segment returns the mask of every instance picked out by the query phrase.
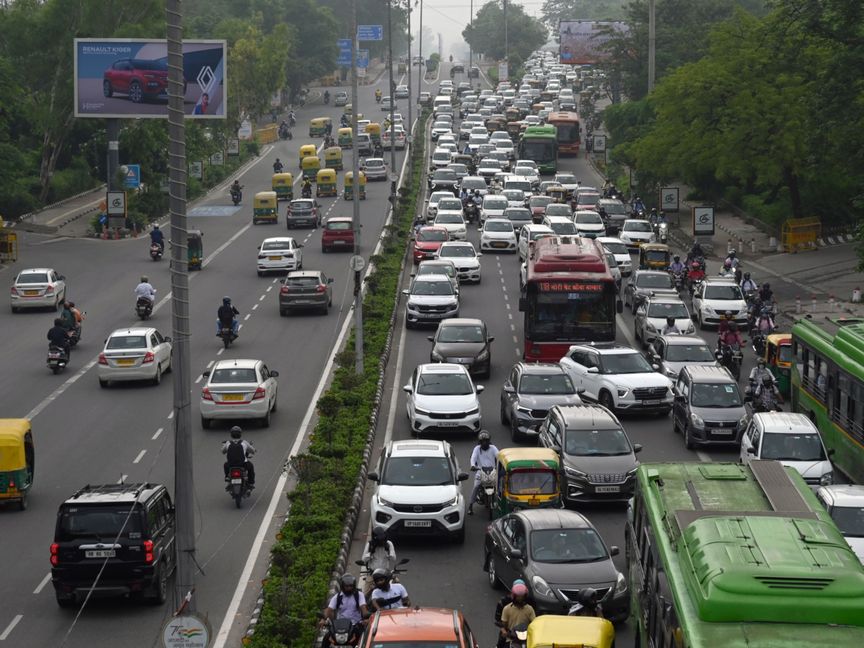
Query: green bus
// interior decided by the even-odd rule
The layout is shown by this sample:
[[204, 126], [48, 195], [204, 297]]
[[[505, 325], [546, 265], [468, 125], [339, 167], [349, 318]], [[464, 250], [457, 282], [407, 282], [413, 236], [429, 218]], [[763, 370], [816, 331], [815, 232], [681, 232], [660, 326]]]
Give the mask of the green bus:
[[625, 532], [631, 607], [636, 624], [636, 648], [811, 648], [818, 646], [857, 648], [864, 646], [864, 568], [816, 497], [797, 472], [774, 461], [754, 461], [748, 466], [736, 463], [645, 463], [637, 469], [635, 494], [630, 506]]
[[819, 430], [828, 449], [833, 449], [832, 463], [855, 482], [864, 483], [864, 319], [856, 318], [825, 319], [821, 325], [806, 319], [798, 320], [792, 327], [792, 345], [793, 361], [791, 381], [791, 400], [793, 409], [810, 417]]
[[543, 126], [528, 126], [519, 139], [517, 158], [522, 159], [529, 159], [537, 162], [539, 174], [553, 174], [557, 172], [558, 142], [556, 126], [547, 125]]

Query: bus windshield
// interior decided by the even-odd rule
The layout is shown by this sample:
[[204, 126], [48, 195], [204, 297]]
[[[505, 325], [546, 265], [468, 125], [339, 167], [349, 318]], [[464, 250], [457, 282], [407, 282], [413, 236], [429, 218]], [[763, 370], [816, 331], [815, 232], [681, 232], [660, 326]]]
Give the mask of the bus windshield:
[[555, 124], [557, 128], [557, 138], [559, 143], [567, 143], [579, 141], [580, 137], [580, 127], [578, 122], [567, 122], [565, 123], [561, 123]]
[[522, 142], [520, 150], [520, 157], [529, 158], [538, 162], [551, 161], [556, 159], [556, 141], [545, 139], [543, 140], [528, 140]]
[[538, 342], [594, 340], [615, 340], [615, 305], [614, 284], [610, 283], [605, 290], [598, 292], [545, 292], [529, 289], [527, 297], [526, 334], [531, 340]]

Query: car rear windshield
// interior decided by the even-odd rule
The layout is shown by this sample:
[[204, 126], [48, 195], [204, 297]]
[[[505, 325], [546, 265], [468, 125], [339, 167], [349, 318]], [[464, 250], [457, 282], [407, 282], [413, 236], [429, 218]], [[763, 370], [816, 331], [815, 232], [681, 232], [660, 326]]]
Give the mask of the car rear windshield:
[[536, 196], [529, 199], [529, 205], [533, 208], [544, 208], [549, 205], [553, 202], [553, 198], [546, 196]]
[[666, 360], [673, 362], [701, 362], [710, 363], [714, 361], [714, 356], [708, 346], [703, 344], [671, 344], [667, 346]]
[[[600, 197], [600, 194], [586, 192], [578, 194], [577, 199], [578, 204], [595, 204]], [[615, 212], [610, 212], [607, 208], [607, 213], [617, 213]]]
[[730, 383], [694, 383], [692, 387], [691, 396], [691, 404], [695, 407], [718, 408], [729, 408], [740, 407], [742, 404], [738, 390], [734, 384]]
[[508, 221], [497, 220], [493, 220], [489, 219], [486, 223], [484, 227], [484, 231], [501, 232], [513, 232], [513, 227], [512, 223]]
[[626, 214], [626, 210], [623, 204], [619, 202], [612, 203], [603, 203], [603, 207], [607, 214], [611, 214], [620, 215]]
[[448, 240], [448, 235], [446, 231], [433, 229], [431, 230], [420, 230], [416, 236], [416, 240], [420, 242], [442, 242]]
[[864, 508], [856, 507], [835, 506], [831, 508], [831, 516], [843, 535], [849, 537], [855, 537], [860, 538], [864, 537]]
[[448, 257], [471, 258], [476, 256], [474, 249], [469, 245], [457, 245], [447, 245], [442, 247], [439, 251], [439, 257]]
[[[433, 180], [439, 181], [441, 180], [454, 181], [458, 181], [458, 177], [454, 171], [447, 169], [441, 169], [433, 172]], [[449, 160], [449, 152], [445, 152]]]
[[210, 384], [250, 383], [257, 383], [256, 371], [252, 368], [240, 368], [234, 367], [232, 368], [224, 368], [215, 370], [211, 375], [210, 380]]
[[136, 349], [147, 348], [146, 336], [140, 335], [125, 335], [123, 336], [112, 336], [108, 341], [106, 345], [106, 349], [113, 350]]
[[460, 373], [433, 373], [423, 373], [420, 377], [418, 383], [417, 393], [421, 395], [468, 395], [473, 393], [472, 385], [467, 375]]
[[574, 394], [575, 390], [572, 383], [567, 375], [562, 374], [542, 375], [537, 375], [525, 374], [522, 378], [519, 384], [519, 392], [523, 394], [563, 395], [568, 394]]
[[293, 201], [290, 204], [292, 210], [311, 210], [314, 205], [312, 201], [308, 200], [299, 200]]
[[501, 210], [506, 209], [508, 205], [507, 199], [500, 197], [494, 197], [484, 200], [483, 207], [484, 209]]
[[481, 178], [463, 178], [461, 185], [464, 189], [469, 190], [480, 189], [484, 190], [488, 188], [485, 180]]
[[269, 250], [285, 250], [290, 248], [290, 243], [287, 241], [274, 241], [270, 242], [264, 242], [262, 245], [262, 250], [266, 251]]
[[512, 221], [531, 221], [531, 214], [530, 210], [523, 208], [509, 208], [504, 211], [504, 217]]
[[311, 276], [299, 276], [297, 277], [290, 277], [286, 278], [285, 283], [287, 285], [299, 287], [307, 287], [319, 285], [320, 281], [318, 277]]
[[671, 288], [673, 287], [671, 277], [666, 274], [641, 274], [637, 277], [636, 284], [638, 288], [656, 288], [660, 289]]
[[460, 224], [464, 223], [464, 219], [460, 214], [450, 213], [445, 213], [437, 215], [435, 222], [437, 224]]
[[651, 224], [647, 221], [632, 221], [624, 223], [623, 231], [646, 232], [652, 232]]
[[47, 273], [22, 273], [18, 276], [17, 283], [22, 284], [42, 283], [46, 283], [49, 281]]
[[56, 536], [57, 542], [67, 542], [82, 539], [90, 539], [102, 542], [110, 542], [119, 537], [139, 540], [142, 536], [142, 518], [140, 506], [134, 508], [129, 505], [106, 505], [104, 506], [64, 506], [58, 517]]
[[336, 222], [329, 222], [325, 225], [327, 230], [336, 231], [344, 231], [352, 229], [352, 223], [343, 221], [338, 221]]
[[439, 329], [437, 341], [443, 343], [480, 343], [485, 342], [484, 330], [482, 326], [476, 325], [446, 325], [442, 324]]
[[438, 210], [455, 210], [462, 211], [462, 204], [459, 199], [451, 198], [446, 199], [442, 198], [438, 203]]
[[647, 315], [653, 318], [663, 318], [672, 317], [676, 319], [683, 319], [690, 318], [684, 303], [653, 303], [649, 305]]
[[566, 454], [577, 456], [616, 456], [627, 455], [631, 453], [631, 447], [625, 433], [620, 428], [598, 430], [567, 430], [565, 438], [565, 450]]
[[534, 561], [548, 563], [584, 563], [605, 560], [608, 556], [605, 546], [594, 529], [588, 528], [581, 529], [548, 529], [531, 531], [531, 553]]

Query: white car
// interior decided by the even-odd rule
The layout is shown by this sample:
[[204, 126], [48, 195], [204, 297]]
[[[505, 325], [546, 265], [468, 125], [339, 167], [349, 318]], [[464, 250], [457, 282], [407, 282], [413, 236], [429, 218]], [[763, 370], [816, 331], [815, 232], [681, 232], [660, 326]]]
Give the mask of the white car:
[[485, 251], [496, 252], [515, 252], [517, 249], [517, 243], [516, 234], [512, 222], [507, 219], [490, 218], [485, 221], [480, 233], [480, 248], [481, 252]]
[[403, 532], [407, 534], [450, 535], [458, 542], [464, 541], [466, 505], [458, 482], [468, 480], [468, 474], [461, 472], [454, 450], [447, 441], [411, 439], [388, 442], [383, 448], [375, 470], [369, 472], [368, 478], [378, 484], [371, 499], [371, 517], [375, 526], [383, 527], [391, 536]]
[[259, 277], [268, 272], [275, 272], [292, 271], [302, 269], [302, 250], [303, 244], [299, 243], [292, 237], [272, 237], [264, 240], [259, 247], [257, 255], [257, 273]]
[[436, 216], [444, 214], [455, 214], [463, 217], [463, 208], [462, 201], [451, 194], [449, 196], [443, 197], [437, 202], [437, 211]]
[[433, 223], [434, 225], [443, 227], [447, 230], [451, 241], [463, 241], [467, 239], [467, 226], [463, 216], [452, 211], [450, 212], [438, 213]]
[[572, 220], [566, 216], [560, 215], [546, 215], [541, 223], [554, 231], [557, 236], [578, 236], [579, 234], [575, 225]]
[[682, 335], [695, 335], [695, 329], [686, 306], [680, 299], [659, 296], [657, 297], [649, 297], [637, 308], [634, 320], [634, 334], [636, 339], [646, 345], [652, 343], [661, 333], [669, 317], [674, 318], [676, 326]]
[[639, 249], [643, 244], [655, 242], [655, 236], [650, 222], [643, 219], [625, 219], [619, 233], [619, 237], [627, 246], [631, 251]]
[[150, 326], [114, 330], [106, 340], [103, 351], [99, 354], [97, 368], [99, 384], [103, 388], [108, 387], [111, 382], [149, 380], [155, 385], [160, 384], [163, 373], [170, 372], [172, 367], [172, 345], [170, 337], [163, 337], [159, 331]]
[[427, 222], [432, 222], [437, 214], [437, 203], [443, 198], [453, 198], [453, 192], [449, 191], [445, 191], [435, 191], [429, 196], [426, 208], [426, 216]]
[[450, 277], [444, 274], [417, 274], [413, 279], [409, 288], [402, 291], [406, 298], [406, 307], [405, 322], [406, 328], [411, 328], [415, 325], [429, 323], [437, 325], [441, 320], [453, 317], [458, 317], [460, 306], [458, 289]]
[[504, 142], [512, 145], [512, 141], [510, 136], [508, 132], [504, 131], [495, 131], [489, 135], [489, 139], [490, 143]]
[[441, 120], [437, 120], [433, 125], [431, 131], [431, 137], [432, 141], [436, 141], [439, 137], [443, 135], [452, 134], [452, 125], [448, 122]]
[[209, 429], [214, 420], [257, 419], [263, 427], [269, 427], [272, 413], [277, 409], [278, 372], [270, 370], [263, 361], [251, 359], [218, 360], [211, 368], [202, 374], [206, 381], [202, 389], [200, 405], [201, 421], [203, 429]]
[[[626, 246], [619, 238], [601, 236], [596, 238], [596, 241], [602, 245], [604, 249], [613, 254], [620, 270], [622, 277], [629, 277], [632, 272], [632, 259]], [[586, 236], [581, 231], [579, 235]], [[577, 228], [579, 227], [577, 222]]]
[[527, 259], [529, 248], [529, 244], [541, 238], [555, 236], [555, 232], [549, 227], [545, 225], [529, 223], [522, 227], [518, 236], [518, 249], [520, 262], [525, 262]]
[[458, 151], [456, 136], [450, 134], [446, 134], [440, 136], [437, 143], [436, 148], [446, 148], [451, 151], [451, 153]]
[[468, 151], [473, 154], [477, 152], [480, 146], [488, 143], [487, 138], [483, 135], [478, 135], [470, 134], [468, 140]]
[[460, 282], [466, 282], [481, 283], [481, 265], [479, 256], [471, 242], [448, 241], [441, 244], [436, 254], [436, 258], [441, 259], [448, 259], [452, 261], [457, 268], [458, 276]]
[[[588, 238], [594, 238], [605, 237], [606, 232], [606, 228], [602, 218], [599, 213], [591, 210], [577, 210], [573, 215], [573, 222], [580, 236]], [[629, 252], [623, 242], [618, 239], [615, 240], [622, 246], [629, 259]], [[619, 260], [619, 256], [616, 252], [616, 259], [621, 263], [624, 261], [622, 256]]]
[[501, 193], [507, 200], [509, 207], [524, 207], [527, 198], [523, 190], [519, 189], [504, 189]]
[[565, 188], [566, 191], [571, 194], [577, 190], [580, 184], [576, 176], [570, 173], [560, 172], [555, 175], [555, 181]]
[[849, 545], [860, 560], [864, 563], [864, 485], [830, 485], [820, 487], [816, 492], [816, 497], [825, 507]]
[[396, 99], [401, 99], [409, 97], [410, 93], [409, 87], [406, 85], [397, 85], [395, 89], [394, 95]]
[[[400, 127], [396, 127], [394, 130], [396, 150], [402, 150], [405, 148], [407, 139], [405, 131]], [[382, 132], [382, 148], [388, 151], [391, 147], [391, 134], [389, 129]]]
[[571, 379], [576, 388], [586, 390], [580, 395], [585, 400], [596, 401], [614, 413], [621, 410], [634, 411], [651, 411], [666, 414], [671, 410], [673, 402], [672, 380], [656, 371], [642, 354], [632, 348], [612, 343], [572, 345], [559, 363]]
[[410, 426], [412, 433], [419, 437], [423, 432], [463, 431], [476, 434], [481, 428], [481, 416], [478, 395], [485, 388], [480, 385], [475, 386], [466, 367], [460, 364], [444, 363], [420, 364], [412, 374], [411, 381], [402, 388], [408, 394], [406, 408]]
[[11, 309], [14, 314], [20, 309], [35, 308], [52, 308], [56, 310], [65, 300], [66, 294], [66, 286], [65, 277], [52, 268], [31, 268], [20, 271], [14, 280], [10, 291]]
[[533, 185], [539, 185], [540, 179], [540, 175], [537, 168], [523, 165], [520, 166], [518, 163], [514, 166], [512, 174], [528, 180]]
[[508, 208], [508, 201], [506, 197], [494, 194], [488, 194], [483, 197], [483, 202], [481, 207], [479, 216], [481, 226], [488, 218], [502, 218], [505, 210]]
[[746, 325], [748, 319], [746, 302], [740, 288], [733, 279], [709, 277], [694, 290], [692, 301], [693, 309], [700, 328], [704, 330], [707, 326], [719, 326], [721, 320], [727, 313], [731, 313], [733, 320], [741, 326]]
[[386, 164], [383, 158], [366, 158], [362, 166], [362, 171], [366, 176], [369, 181], [377, 180], [384, 181], [386, 180], [388, 174]]
[[489, 189], [484, 178], [474, 175], [476, 176], [467, 176], [460, 181], [460, 188], [464, 190], [469, 194], [479, 193], [480, 196], [484, 196], [489, 193]]
[[502, 171], [502, 162], [492, 157], [484, 157], [477, 165], [477, 174], [485, 179], [489, 182]]
[[446, 148], [436, 148], [431, 157], [431, 168], [434, 169], [444, 168], [450, 164], [452, 160], [452, 154], [450, 150]]

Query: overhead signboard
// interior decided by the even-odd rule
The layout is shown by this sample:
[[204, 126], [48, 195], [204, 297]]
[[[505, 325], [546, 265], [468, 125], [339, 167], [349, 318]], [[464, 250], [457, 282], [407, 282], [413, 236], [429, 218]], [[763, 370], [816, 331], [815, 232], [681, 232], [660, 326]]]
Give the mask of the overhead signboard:
[[358, 25], [357, 35], [357, 39], [361, 41], [379, 41], [383, 40], [383, 25]]
[[[118, 118], [168, 118], [168, 85], [167, 40], [105, 39], [88, 39], [74, 39], [75, 117]], [[227, 45], [225, 40], [185, 40], [183, 44], [184, 104], [184, 115], [190, 118], [226, 118], [227, 112]]]
[[609, 41], [615, 32], [626, 32], [628, 28], [624, 21], [567, 21], [561, 20], [559, 24], [559, 59], [562, 64], [594, 64], [609, 58], [609, 53], [602, 48]]

